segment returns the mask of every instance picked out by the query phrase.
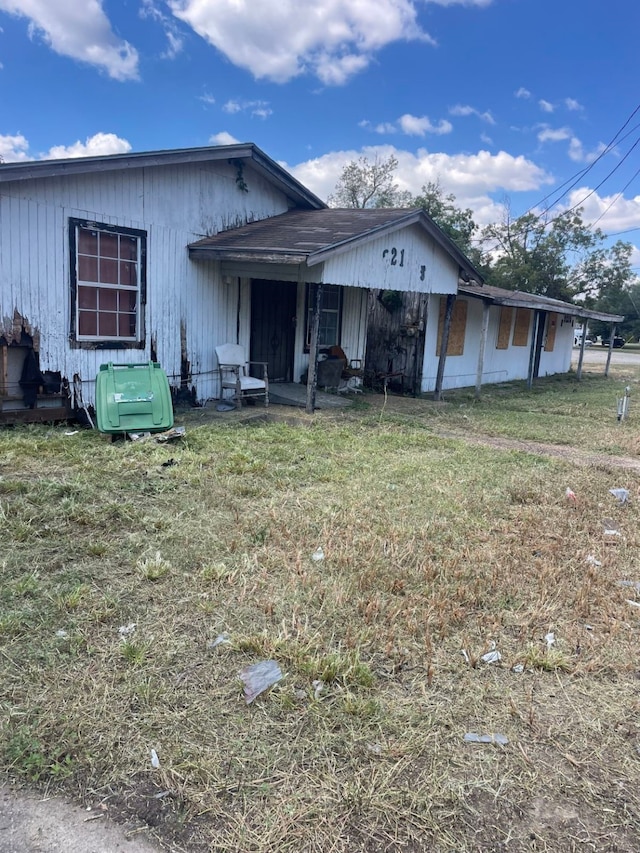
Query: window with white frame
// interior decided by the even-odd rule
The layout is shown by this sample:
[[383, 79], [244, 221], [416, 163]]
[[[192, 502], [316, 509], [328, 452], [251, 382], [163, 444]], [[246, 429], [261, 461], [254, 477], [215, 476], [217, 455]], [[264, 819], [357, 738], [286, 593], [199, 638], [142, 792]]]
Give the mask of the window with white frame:
[[[324, 284], [322, 288], [319, 323], [318, 346], [326, 347], [340, 344], [342, 305], [342, 288], [336, 285], [330, 285]], [[310, 341], [315, 292], [315, 285], [307, 285], [307, 313], [306, 350], [310, 345]]]
[[95, 342], [108, 341], [127, 346], [137, 346], [143, 339], [143, 308], [145, 300], [145, 278], [146, 232], [70, 218], [69, 227], [71, 257], [72, 313], [72, 337], [79, 341]]

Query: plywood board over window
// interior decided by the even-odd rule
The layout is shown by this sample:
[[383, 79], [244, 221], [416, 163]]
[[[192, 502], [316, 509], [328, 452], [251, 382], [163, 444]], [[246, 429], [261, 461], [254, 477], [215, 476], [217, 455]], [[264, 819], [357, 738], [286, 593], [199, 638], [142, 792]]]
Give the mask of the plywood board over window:
[[517, 308], [513, 336], [513, 346], [526, 346], [528, 342], [530, 322], [532, 313], [530, 309], [522, 308]]
[[[454, 302], [447, 349], [447, 356], [459, 356], [463, 355], [466, 330], [468, 301], [458, 299]], [[440, 297], [440, 304], [436, 355], [440, 356], [447, 297]]]
[[558, 321], [558, 313], [549, 313], [547, 317], [547, 321], [546, 340], [544, 349], [548, 352], [553, 352], [554, 348]]
[[496, 345], [496, 349], [508, 349], [511, 331], [513, 312], [512, 307], [502, 306], [500, 310], [500, 316], [498, 332]]

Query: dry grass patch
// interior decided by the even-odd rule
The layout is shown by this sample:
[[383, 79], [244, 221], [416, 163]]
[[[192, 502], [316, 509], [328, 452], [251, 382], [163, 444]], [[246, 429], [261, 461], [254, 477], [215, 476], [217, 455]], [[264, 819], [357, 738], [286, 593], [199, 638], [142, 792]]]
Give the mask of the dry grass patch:
[[[435, 438], [422, 424], [372, 415], [366, 410], [341, 421], [320, 418], [312, 426], [191, 424], [180, 447], [111, 443], [88, 431], [68, 438], [58, 429], [32, 428], [0, 433], [0, 511], [5, 531], [0, 599], [0, 758], [11, 778], [73, 791], [147, 822], [177, 849], [227, 851], [359, 851], [364, 850], [509, 851], [637, 849], [639, 754], [637, 647], [640, 611], [626, 602], [640, 595], [619, 580], [638, 580], [639, 517], [636, 475], [612, 476], [605, 471]], [[285, 678], [248, 707], [237, 673], [262, 658], [278, 661]], [[466, 732], [506, 735], [507, 746], [464, 743]], [[633, 499], [623, 507], [607, 492], [611, 486], [629, 487]], [[614, 520], [622, 534], [608, 545], [603, 535], [605, 516]], [[481, 662], [494, 647], [502, 657], [496, 665]], [[568, 484], [579, 496], [575, 505], [564, 497]], [[150, 749], [158, 751], [160, 769], [151, 768]]]

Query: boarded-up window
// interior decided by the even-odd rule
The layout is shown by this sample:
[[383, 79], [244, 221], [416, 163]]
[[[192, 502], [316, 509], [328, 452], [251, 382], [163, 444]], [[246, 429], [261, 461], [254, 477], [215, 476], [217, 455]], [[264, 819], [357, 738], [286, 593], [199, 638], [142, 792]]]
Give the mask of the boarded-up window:
[[510, 307], [502, 306], [500, 313], [500, 318], [498, 332], [496, 347], [498, 349], [508, 349], [510, 336], [513, 313], [513, 309]]
[[[467, 312], [468, 302], [458, 299], [454, 302], [447, 349], [447, 356], [458, 356], [463, 355], [466, 330]], [[440, 355], [446, 308], [447, 297], [440, 297], [440, 306], [436, 352], [437, 357]]]
[[558, 314], [549, 312], [547, 320], [547, 330], [545, 347], [545, 351], [552, 352], [554, 349], [556, 333], [558, 321]]
[[528, 342], [529, 334], [530, 321], [532, 313], [530, 309], [522, 308], [517, 308], [516, 313], [515, 324], [513, 334], [513, 346], [526, 346]]

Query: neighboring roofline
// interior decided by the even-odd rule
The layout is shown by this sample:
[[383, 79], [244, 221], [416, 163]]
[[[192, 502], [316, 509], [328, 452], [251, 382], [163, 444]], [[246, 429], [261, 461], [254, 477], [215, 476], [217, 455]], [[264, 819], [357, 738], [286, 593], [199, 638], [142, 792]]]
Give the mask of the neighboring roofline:
[[625, 315], [610, 314], [585, 308], [579, 305], [535, 294], [492, 287], [491, 291], [468, 285], [460, 284], [458, 288], [459, 293], [499, 305], [510, 307], [520, 307], [532, 310], [548, 310], [565, 315], [614, 323], [624, 322]]
[[253, 143], [240, 143], [229, 145], [165, 150], [51, 160], [23, 161], [16, 163], [0, 164], [0, 183], [62, 176], [144, 168], [167, 165], [174, 165], [225, 160], [249, 160], [256, 169], [273, 183], [279, 184], [284, 192], [296, 201], [314, 209], [326, 208], [326, 204]]

